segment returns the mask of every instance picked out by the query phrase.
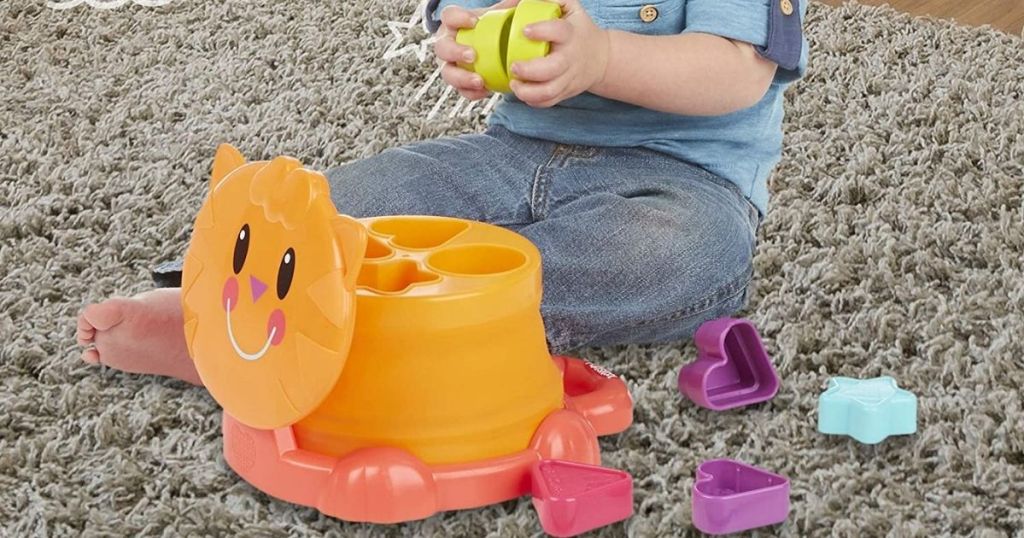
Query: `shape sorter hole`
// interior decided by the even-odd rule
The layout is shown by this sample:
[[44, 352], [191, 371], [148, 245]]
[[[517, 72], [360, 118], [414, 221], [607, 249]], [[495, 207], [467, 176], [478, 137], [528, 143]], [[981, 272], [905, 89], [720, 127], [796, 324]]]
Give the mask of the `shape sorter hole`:
[[441, 272], [463, 275], [490, 275], [508, 272], [523, 266], [528, 259], [521, 251], [508, 247], [493, 245], [476, 244], [459, 246], [446, 249], [433, 254], [428, 258], [427, 262], [430, 267]]
[[357, 284], [360, 287], [383, 293], [396, 293], [404, 291], [416, 284], [436, 281], [440, 279], [439, 275], [428, 271], [421, 270], [417, 263], [412, 260], [405, 259], [376, 264], [364, 265], [358, 277]]
[[394, 251], [382, 241], [370, 235], [367, 239], [367, 243], [364, 257], [367, 259], [379, 259], [389, 257]]
[[439, 247], [467, 229], [469, 225], [467, 222], [452, 219], [430, 218], [398, 218], [383, 219], [373, 222], [370, 226], [374, 232], [384, 235], [391, 236], [391, 244], [398, 248], [419, 249], [427, 249]]

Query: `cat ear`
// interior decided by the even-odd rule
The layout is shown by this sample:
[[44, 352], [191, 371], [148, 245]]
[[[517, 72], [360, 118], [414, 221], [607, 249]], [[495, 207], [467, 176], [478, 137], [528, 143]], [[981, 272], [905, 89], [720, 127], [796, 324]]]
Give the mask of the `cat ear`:
[[365, 227], [358, 221], [346, 215], [339, 215], [332, 220], [335, 236], [344, 264], [344, 281], [346, 289], [354, 290], [364, 257], [367, 241], [367, 232]]
[[211, 191], [231, 172], [245, 164], [245, 159], [239, 151], [229, 144], [225, 143], [218, 146], [214, 159], [210, 185]]

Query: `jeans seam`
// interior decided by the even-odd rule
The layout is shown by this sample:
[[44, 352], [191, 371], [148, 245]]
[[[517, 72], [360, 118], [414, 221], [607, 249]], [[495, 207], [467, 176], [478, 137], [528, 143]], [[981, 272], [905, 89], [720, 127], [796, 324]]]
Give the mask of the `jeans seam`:
[[[501, 125], [489, 125], [482, 134], [490, 138], [505, 148], [513, 158], [509, 160], [509, 166], [516, 166], [513, 160], [517, 159], [529, 164], [534, 164], [535, 160], [522, 153], [519, 148], [513, 146], [505, 137], [517, 138], [528, 138], [518, 134]], [[538, 189], [543, 187], [544, 164], [535, 165], [535, 171], [529, 193], [527, 203], [530, 209], [530, 219], [526, 222], [509, 223], [515, 225], [527, 225], [537, 220], [535, 206]], [[554, 157], [553, 153], [546, 162], [550, 164]], [[497, 221], [491, 223], [501, 226], [505, 226]]]
[[530, 202], [532, 218], [536, 221], [543, 220], [546, 216], [546, 205], [549, 188], [549, 176], [547, 173], [551, 166], [561, 155], [561, 146], [556, 145], [548, 159], [544, 164], [538, 166], [535, 173], [533, 184], [531, 188], [531, 198]]

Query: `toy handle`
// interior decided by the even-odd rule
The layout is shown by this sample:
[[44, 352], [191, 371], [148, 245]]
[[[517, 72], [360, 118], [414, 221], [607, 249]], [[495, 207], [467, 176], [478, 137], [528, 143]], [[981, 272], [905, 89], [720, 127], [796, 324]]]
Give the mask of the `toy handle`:
[[633, 403], [626, 384], [621, 378], [602, 368], [581, 359], [554, 355], [553, 359], [562, 371], [567, 408], [577, 412], [589, 421], [599, 436], [622, 432], [632, 424]]

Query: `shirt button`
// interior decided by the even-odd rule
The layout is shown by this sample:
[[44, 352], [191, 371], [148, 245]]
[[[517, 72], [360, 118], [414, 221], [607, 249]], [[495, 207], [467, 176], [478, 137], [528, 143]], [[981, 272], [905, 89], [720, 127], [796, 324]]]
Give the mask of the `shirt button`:
[[[641, 20], [645, 23], [650, 23], [654, 21], [658, 18], [659, 13], [657, 8], [653, 5], [645, 5], [640, 9], [639, 14]], [[783, 0], [787, 2], [790, 0]]]
[[780, 7], [783, 14], [787, 16], [793, 14], [794, 7], [791, 0], [780, 0]]

